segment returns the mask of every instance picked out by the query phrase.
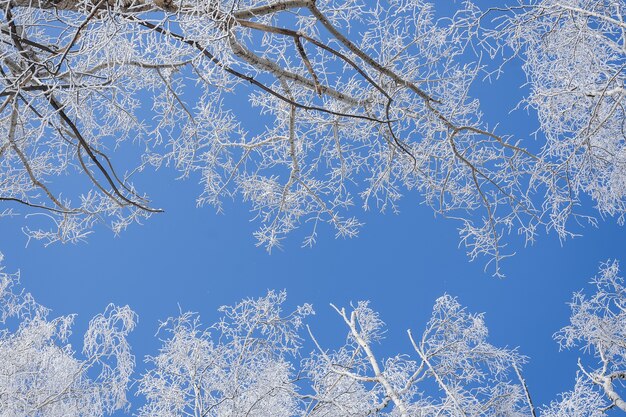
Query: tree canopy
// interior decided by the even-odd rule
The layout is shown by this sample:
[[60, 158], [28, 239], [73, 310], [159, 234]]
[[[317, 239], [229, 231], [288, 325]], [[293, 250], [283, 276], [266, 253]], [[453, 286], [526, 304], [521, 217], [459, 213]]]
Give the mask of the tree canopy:
[[[158, 352], [145, 358], [147, 365], [141, 376], [134, 372], [135, 361], [127, 337], [138, 319], [130, 308], [111, 305], [90, 321], [81, 355], [67, 341], [74, 316], [51, 318], [48, 311], [19, 287], [18, 277], [0, 270], [0, 415], [17, 417], [103, 416], [117, 410], [137, 416], [288, 416], [461, 416], [538, 417], [607, 416], [612, 407], [626, 412], [626, 407], [620, 383], [626, 379], [625, 360], [626, 294], [617, 261], [603, 264], [592, 282], [596, 289], [590, 296], [580, 292], [573, 295], [570, 323], [554, 336], [563, 348], [583, 347], [578, 374], [572, 389], [544, 407], [533, 403], [532, 391], [521, 374], [527, 359], [518, 350], [490, 345], [483, 315], [470, 313], [453, 296], [445, 295], [435, 301], [431, 317], [419, 334], [408, 330], [404, 352], [385, 358], [375, 353], [384, 341], [385, 325], [380, 315], [365, 302], [355, 303], [347, 308], [331, 306], [345, 326], [345, 336], [335, 335], [332, 348], [320, 345], [313, 329], [304, 323], [314, 311], [309, 303], [285, 312], [286, 292], [269, 291], [264, 297], [244, 299], [235, 305], [220, 307], [221, 318], [211, 326], [203, 326], [197, 313], [183, 312], [162, 322], [157, 336], [161, 344]], [[143, 407], [132, 409], [126, 399], [131, 391], [143, 398]]]
[[[338, 236], [356, 236], [361, 225], [356, 206], [394, 212], [403, 194], [414, 193], [437, 214], [460, 221], [460, 237], [471, 258], [484, 255], [496, 275], [501, 273], [499, 262], [506, 255], [506, 235], [513, 231], [530, 243], [541, 230], [554, 231], [562, 239], [572, 235], [572, 222], [594, 222], [594, 215], [624, 217], [626, 191], [624, 117], [625, 25], [621, 1], [571, 1], [535, 0], [508, 7], [485, 9], [471, 1], [436, 6], [421, 0], [379, 2], [319, 0], [238, 1], [138, 0], [130, 1], [18, 0], [2, 2], [0, 94], [0, 198], [4, 216], [23, 215], [26, 235], [46, 243], [82, 241], [99, 222], [117, 232], [157, 212], [166, 202], [151, 202], [139, 184], [148, 169], [166, 165], [202, 183], [197, 202], [221, 209], [224, 199], [239, 199], [249, 204], [258, 228], [255, 234], [259, 244], [270, 250], [297, 227], [307, 228], [303, 245], [313, 245], [321, 226], [328, 223]], [[512, 63], [524, 69], [528, 94], [520, 103], [539, 124], [537, 141], [501, 130], [472, 94], [474, 85], [496, 77]]]

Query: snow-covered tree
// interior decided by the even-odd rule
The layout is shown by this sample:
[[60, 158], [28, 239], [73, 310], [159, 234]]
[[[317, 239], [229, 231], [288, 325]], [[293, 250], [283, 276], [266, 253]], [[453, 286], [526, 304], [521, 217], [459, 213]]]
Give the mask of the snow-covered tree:
[[[490, 345], [483, 314], [468, 313], [453, 296], [445, 295], [437, 299], [430, 319], [419, 336], [408, 330], [403, 353], [384, 358], [378, 352], [384, 342], [385, 326], [379, 315], [364, 301], [342, 308], [332, 306], [346, 331], [331, 336], [332, 346], [323, 346], [304, 320], [314, 312], [308, 303], [285, 312], [286, 292], [269, 291], [264, 297], [245, 299], [235, 305], [220, 307], [220, 319], [210, 327], [202, 324], [198, 314], [186, 312], [162, 322], [157, 336], [161, 346], [156, 354], [147, 356], [141, 375], [134, 374], [134, 361], [126, 337], [135, 325], [136, 315], [127, 307], [110, 306], [90, 321], [81, 355], [68, 342], [74, 315], [50, 319], [50, 313], [19, 287], [19, 276], [0, 271], [0, 416], [34, 416], [49, 417], [121, 415], [126, 413], [143, 417], [257, 416], [278, 417], [365, 416], [598, 417], [614, 415], [610, 410], [626, 412], [622, 382], [626, 379], [626, 291], [616, 261], [605, 262], [593, 282], [596, 288], [590, 297], [581, 292], [574, 293], [570, 323], [554, 336], [562, 348], [580, 347], [586, 356], [578, 361], [579, 372], [572, 391], [564, 393], [547, 406], [534, 405], [521, 369], [528, 359], [513, 349]], [[142, 405], [136, 409], [130, 408], [127, 398], [131, 384]]]
[[[322, 347], [303, 320], [314, 312], [307, 303], [289, 312], [283, 311], [287, 293], [270, 291], [264, 297], [244, 300], [235, 305], [220, 308], [221, 319], [210, 327], [203, 326], [197, 314], [183, 313], [162, 323], [157, 336], [162, 344], [157, 354], [145, 357], [146, 367], [141, 376], [133, 377], [134, 361], [126, 337], [136, 324], [135, 314], [127, 307], [111, 306], [92, 319], [85, 335], [82, 356], [68, 342], [74, 315], [50, 319], [50, 313], [19, 287], [19, 277], [0, 271], [0, 416], [91, 417], [123, 411], [144, 417], [205, 416], [363, 416], [367, 415], [412, 416], [520, 416], [527, 412], [531, 403], [520, 373], [524, 358], [514, 350], [497, 348], [487, 342], [487, 332], [482, 315], [469, 314], [453, 297], [444, 296], [437, 300], [432, 315], [421, 337], [415, 338], [410, 331], [405, 341], [406, 353], [383, 359], [375, 352], [383, 341], [384, 323], [365, 301], [347, 309], [333, 307], [346, 327], [345, 338], [340, 334], [332, 339], [340, 343], [332, 348]], [[127, 400], [129, 382], [136, 378], [136, 394], [144, 397], [138, 410], [130, 410]]]
[[19, 276], [5, 273], [0, 264], [0, 417], [93, 417], [102, 416], [127, 407], [127, 392], [135, 362], [125, 337], [133, 328], [136, 321], [135, 314], [127, 307], [108, 306], [105, 311], [92, 319], [84, 338], [84, 347], [80, 356], [68, 342], [74, 315], [51, 318], [48, 310], [35, 302], [30, 294], [17, 289]]
[[[600, 214], [624, 214], [623, 135], [624, 26], [620, 1], [543, 1], [487, 12], [467, 0], [437, 9], [425, 0], [394, 0], [389, 2], [317, 0], [215, 0], [200, 2], [190, 0], [3, 0], [0, 39], [0, 198], [4, 203], [3, 215], [40, 213], [46, 216], [28, 216], [24, 229], [30, 237], [50, 242], [83, 240], [97, 222], [106, 222], [116, 233], [159, 210], [132, 184], [146, 168], [168, 165], [203, 184], [197, 203], [221, 207], [222, 199], [238, 196], [248, 204], [260, 224], [255, 236], [268, 250], [278, 245], [286, 234], [304, 224], [308, 229], [304, 245], [314, 244], [320, 225], [330, 223], [338, 236], [355, 236], [360, 225], [353, 206], [394, 211], [402, 194], [415, 191], [437, 214], [461, 220], [460, 235], [471, 257], [487, 255], [498, 274], [504, 235], [514, 229], [532, 241], [540, 226], [567, 236], [574, 207], [587, 195], [596, 201]], [[470, 86], [482, 76], [481, 51], [499, 51], [505, 44], [513, 47], [525, 64], [532, 90], [527, 103], [538, 111], [546, 146], [536, 153], [534, 143], [494, 129], [498, 121], [483, 120], [478, 102], [469, 95]], [[492, 20], [503, 23], [494, 31]]]
[[169, 319], [161, 324], [161, 331], [168, 335], [158, 355], [146, 358], [151, 368], [140, 380], [138, 392], [147, 398], [147, 403], [138, 413], [142, 417], [181, 416], [297, 416], [298, 402], [295, 368], [290, 361], [299, 350], [300, 338], [298, 331], [302, 326], [302, 319], [313, 311], [307, 304], [288, 315], [282, 314], [281, 304], [285, 299], [285, 293], [269, 292], [267, 296], [257, 300], [247, 299], [232, 307], [221, 307], [222, 319], [209, 329], [203, 328], [196, 314], [185, 313], [178, 317]]
[[312, 312], [311, 306], [305, 305], [288, 314], [281, 312], [286, 293], [269, 292], [266, 297], [245, 300], [235, 306], [222, 308], [223, 319], [209, 328], [202, 327], [197, 316], [189, 313], [167, 320], [161, 328], [169, 334], [158, 355], [148, 358], [149, 370], [140, 380], [139, 393], [147, 397], [147, 403], [140, 411], [139, 416], [328, 416], [457, 416], [520, 416], [529, 414], [529, 402], [518, 370], [525, 359], [513, 350], [495, 348], [486, 341], [487, 332], [482, 316], [467, 313], [453, 297], [445, 296], [437, 300], [432, 316], [421, 338], [415, 340], [410, 332], [407, 341], [408, 353], [384, 359], [375, 354], [376, 347], [382, 340], [384, 324], [376, 313], [363, 301], [348, 310], [335, 308], [348, 329], [344, 345], [330, 349], [319, 346], [312, 330], [307, 331], [316, 348], [310, 355], [303, 351], [300, 332], [303, 318]]
[[626, 6], [623, 1], [585, 0], [534, 0], [509, 9], [506, 20], [490, 35], [507, 43], [522, 61], [527, 76], [530, 94], [522, 104], [536, 111], [541, 129], [537, 135], [543, 145], [539, 157], [550, 164], [557, 174], [546, 195], [544, 203], [551, 219], [551, 226], [563, 237], [567, 236], [567, 221], [579, 202], [590, 196], [601, 215], [617, 216], [622, 223], [626, 200], [626, 86], [626, 23], [624, 19]]
[[589, 297], [582, 291], [574, 294], [571, 304], [572, 313], [569, 324], [554, 336], [562, 348], [570, 348], [579, 347], [591, 357], [579, 361], [580, 374], [573, 391], [563, 395], [562, 400], [551, 405], [547, 416], [562, 417], [575, 415], [572, 410], [581, 409], [581, 416], [603, 416], [605, 411], [614, 407], [626, 412], [626, 401], [624, 400], [623, 383], [626, 379], [626, 288], [622, 279], [619, 275], [619, 265], [617, 261], [608, 261], [601, 265], [599, 273], [592, 281], [596, 291]]

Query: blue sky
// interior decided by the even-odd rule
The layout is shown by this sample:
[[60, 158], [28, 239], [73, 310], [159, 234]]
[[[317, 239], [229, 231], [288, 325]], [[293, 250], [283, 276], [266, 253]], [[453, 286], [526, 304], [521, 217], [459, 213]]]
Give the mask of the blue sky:
[[215, 320], [217, 307], [250, 296], [261, 296], [269, 289], [287, 289], [290, 305], [312, 302], [318, 313], [308, 321], [318, 338], [329, 347], [340, 345], [345, 338], [345, 328], [327, 304], [347, 305], [350, 301], [369, 299], [388, 325], [387, 341], [375, 348], [381, 356], [410, 351], [406, 329], [421, 333], [435, 298], [446, 292], [457, 297], [470, 311], [486, 313], [491, 343], [518, 348], [532, 359], [524, 372], [537, 403], [545, 403], [573, 385], [578, 352], [560, 353], [551, 335], [568, 322], [570, 293], [583, 287], [596, 272], [599, 262], [608, 258], [625, 258], [626, 239], [622, 228], [609, 221], [598, 229], [587, 228], [584, 237], [569, 241], [562, 247], [555, 236], [543, 236], [533, 247], [523, 248], [505, 264], [506, 279], [496, 279], [483, 272], [483, 261], [470, 263], [458, 244], [454, 222], [433, 218], [428, 208], [419, 206], [416, 195], [404, 198], [401, 215], [366, 214], [366, 225], [358, 239], [336, 241], [329, 233], [321, 236], [318, 245], [311, 249], [300, 249], [296, 239], [288, 240], [284, 250], [269, 254], [255, 246], [246, 208], [238, 204], [229, 204], [225, 215], [216, 215], [209, 209], [196, 209], [193, 202], [197, 188], [192, 182], [173, 182], [165, 171], [153, 178], [166, 184], [157, 198], [165, 202], [167, 212], [117, 237], [100, 230], [84, 244], [43, 247], [35, 242], [27, 247], [17, 225], [1, 224], [7, 270], [21, 269], [23, 285], [56, 314], [78, 313], [74, 334], [82, 334], [90, 317], [103, 310], [109, 302], [131, 305], [139, 314], [140, 322], [131, 339], [137, 359], [156, 351], [158, 344], [153, 336], [159, 321], [177, 313], [181, 309], [199, 312], [207, 325]]
[[[302, 250], [297, 236], [286, 240], [284, 249], [269, 254], [256, 246], [252, 233], [258, 225], [249, 221], [248, 207], [238, 201], [225, 203], [225, 214], [216, 214], [212, 208], [195, 208], [195, 199], [201, 191], [195, 180], [174, 181], [175, 173], [164, 170], [144, 177], [155, 206], [167, 210], [139, 226], [135, 225], [117, 238], [101, 228], [83, 244], [43, 246], [33, 241], [28, 248], [18, 220], [0, 222], [1, 247], [7, 271], [21, 270], [23, 286], [56, 315], [78, 313], [74, 334], [79, 335], [86, 329], [89, 318], [103, 310], [108, 303], [129, 304], [139, 315], [141, 322], [130, 338], [141, 370], [141, 357], [155, 353], [159, 342], [153, 337], [159, 321], [178, 313], [179, 309], [199, 312], [207, 325], [216, 320], [218, 306], [233, 303], [244, 297], [264, 295], [267, 289], [287, 289], [289, 305], [313, 303], [317, 314], [308, 321], [321, 343], [331, 347], [343, 343], [346, 329], [327, 304], [346, 305], [351, 301], [369, 300], [388, 325], [387, 339], [375, 349], [381, 356], [412, 351], [405, 331], [422, 332], [435, 299], [445, 293], [455, 295], [471, 312], [485, 312], [492, 344], [517, 348], [531, 359], [524, 372], [536, 404], [546, 403], [573, 386], [578, 352], [560, 352], [551, 335], [567, 323], [572, 292], [583, 288], [596, 273], [600, 262], [610, 258], [626, 261], [626, 235], [612, 218], [600, 223], [600, 227], [583, 229], [584, 236], [561, 244], [555, 235], [540, 235], [534, 246], [524, 248], [514, 235], [509, 249], [518, 253], [503, 264], [506, 279], [496, 279], [483, 271], [485, 258], [470, 263], [458, 243], [457, 223], [434, 216], [416, 194], [409, 194], [400, 202], [400, 215], [382, 215], [376, 212], [358, 213], [365, 225], [357, 239], [334, 239], [332, 230], [321, 231], [316, 247]], [[481, 84], [474, 93], [482, 99], [484, 112], [491, 125], [501, 122], [501, 131], [528, 138], [534, 128], [533, 116], [520, 111], [508, 114], [523, 92], [517, 88], [524, 78], [513, 62], [497, 85]], [[78, 337], [72, 341], [80, 348]]]

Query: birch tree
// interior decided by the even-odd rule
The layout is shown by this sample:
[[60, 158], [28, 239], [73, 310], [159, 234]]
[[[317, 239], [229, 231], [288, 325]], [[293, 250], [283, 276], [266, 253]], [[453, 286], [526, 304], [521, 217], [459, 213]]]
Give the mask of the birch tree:
[[526, 359], [514, 350], [497, 348], [486, 341], [487, 332], [482, 316], [467, 313], [454, 298], [445, 295], [436, 301], [432, 317], [421, 337], [415, 339], [410, 331], [407, 338], [408, 353], [382, 359], [375, 352], [384, 331], [384, 323], [365, 301], [347, 309], [334, 307], [347, 329], [345, 344], [330, 349], [319, 345], [312, 329], [306, 328], [314, 349], [310, 355], [302, 349], [302, 319], [312, 312], [311, 306], [305, 305], [288, 314], [281, 312], [286, 293], [269, 292], [266, 297], [245, 300], [235, 306], [222, 308], [223, 319], [209, 328], [202, 328], [197, 315], [186, 313], [165, 322], [161, 328], [168, 334], [158, 355], [148, 358], [149, 370], [140, 378], [139, 393], [146, 396], [147, 404], [140, 410], [140, 416], [362, 416], [516, 416], [529, 415], [532, 404], [519, 370]]

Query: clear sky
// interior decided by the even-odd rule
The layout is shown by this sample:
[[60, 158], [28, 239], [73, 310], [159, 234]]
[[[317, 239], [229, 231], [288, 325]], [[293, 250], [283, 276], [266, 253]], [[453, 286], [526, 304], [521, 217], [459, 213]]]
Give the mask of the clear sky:
[[496, 279], [483, 272], [483, 260], [469, 264], [462, 250], [457, 248], [457, 234], [453, 222], [434, 218], [427, 208], [419, 206], [417, 196], [408, 196], [402, 203], [402, 213], [396, 216], [371, 213], [365, 216], [366, 225], [358, 239], [336, 241], [330, 233], [323, 235], [314, 249], [300, 249], [296, 239], [288, 240], [284, 250], [269, 254], [255, 246], [246, 208], [234, 204], [227, 207], [226, 215], [216, 215], [209, 209], [196, 209], [193, 204], [196, 187], [192, 182], [172, 182], [165, 171], [154, 179], [164, 182], [159, 201], [165, 201], [166, 212], [116, 238], [101, 229], [84, 244], [43, 247], [34, 241], [26, 249], [18, 227], [2, 223], [2, 246], [8, 271], [21, 269], [23, 285], [56, 314], [78, 313], [75, 334], [82, 334], [90, 317], [103, 310], [109, 302], [131, 305], [139, 314], [140, 322], [131, 339], [137, 359], [156, 350], [158, 344], [153, 336], [159, 321], [177, 313], [179, 308], [200, 312], [206, 324], [215, 321], [217, 306], [233, 303], [244, 297], [263, 295], [267, 289], [287, 289], [290, 305], [312, 302], [318, 314], [308, 321], [318, 337], [330, 347], [343, 343], [346, 331], [328, 304], [346, 305], [351, 301], [368, 299], [389, 326], [387, 340], [376, 349], [381, 355], [412, 351], [405, 335], [407, 328], [420, 332], [429, 316], [433, 301], [445, 292], [456, 296], [470, 311], [486, 313], [491, 343], [518, 348], [532, 359], [524, 371], [537, 404], [546, 402], [573, 385], [578, 352], [560, 353], [551, 335], [567, 323], [571, 293], [583, 287], [595, 273], [599, 262], [608, 258], [625, 258], [626, 238], [621, 228], [609, 222], [596, 229], [586, 229], [584, 237], [569, 241], [562, 247], [554, 236], [542, 236], [534, 247], [522, 248], [505, 265], [506, 279]]
[[[331, 229], [322, 230], [316, 247], [302, 250], [297, 235], [286, 240], [283, 250], [269, 254], [256, 246], [252, 233], [258, 225], [249, 221], [248, 207], [238, 201], [225, 203], [225, 214], [215, 214], [213, 208], [195, 208], [195, 199], [201, 191], [195, 180], [174, 181], [175, 173], [164, 170], [144, 177], [154, 203], [167, 211], [154, 217], [141, 226], [134, 225], [117, 238], [101, 228], [83, 244], [43, 246], [35, 241], [28, 246], [17, 221], [0, 221], [0, 251], [4, 252], [6, 271], [21, 270], [23, 286], [56, 315], [78, 313], [74, 334], [82, 335], [90, 317], [102, 311], [108, 303], [129, 304], [139, 315], [141, 322], [130, 338], [140, 368], [143, 355], [156, 353], [158, 342], [153, 336], [160, 321], [183, 310], [198, 311], [208, 325], [217, 318], [216, 308], [248, 296], [263, 296], [267, 289], [287, 289], [289, 305], [313, 303], [317, 313], [308, 322], [322, 343], [330, 347], [343, 343], [346, 329], [327, 304], [346, 305], [351, 301], [370, 300], [388, 326], [387, 340], [375, 349], [381, 356], [412, 351], [405, 331], [422, 332], [435, 299], [445, 293], [455, 295], [471, 312], [485, 312], [493, 345], [516, 347], [531, 359], [524, 372], [536, 404], [550, 402], [559, 392], [573, 388], [578, 352], [560, 352], [551, 335], [567, 323], [572, 292], [581, 289], [595, 274], [600, 262], [609, 258], [626, 260], [626, 233], [613, 219], [601, 222], [599, 229], [585, 228], [584, 236], [561, 244], [555, 235], [540, 235], [536, 245], [525, 248], [518, 242], [511, 243], [511, 250], [518, 253], [502, 265], [507, 278], [498, 280], [483, 271], [485, 259], [470, 263], [458, 244], [457, 223], [434, 216], [415, 193], [407, 195], [400, 204], [401, 214], [358, 213], [366, 224], [357, 239], [335, 240]], [[476, 92], [485, 104], [483, 110], [492, 124], [503, 121], [501, 129], [527, 138], [533, 128], [532, 116], [520, 111], [508, 114], [520, 93], [511, 86], [520, 84], [521, 74], [513, 70], [497, 85], [481, 85]]]

